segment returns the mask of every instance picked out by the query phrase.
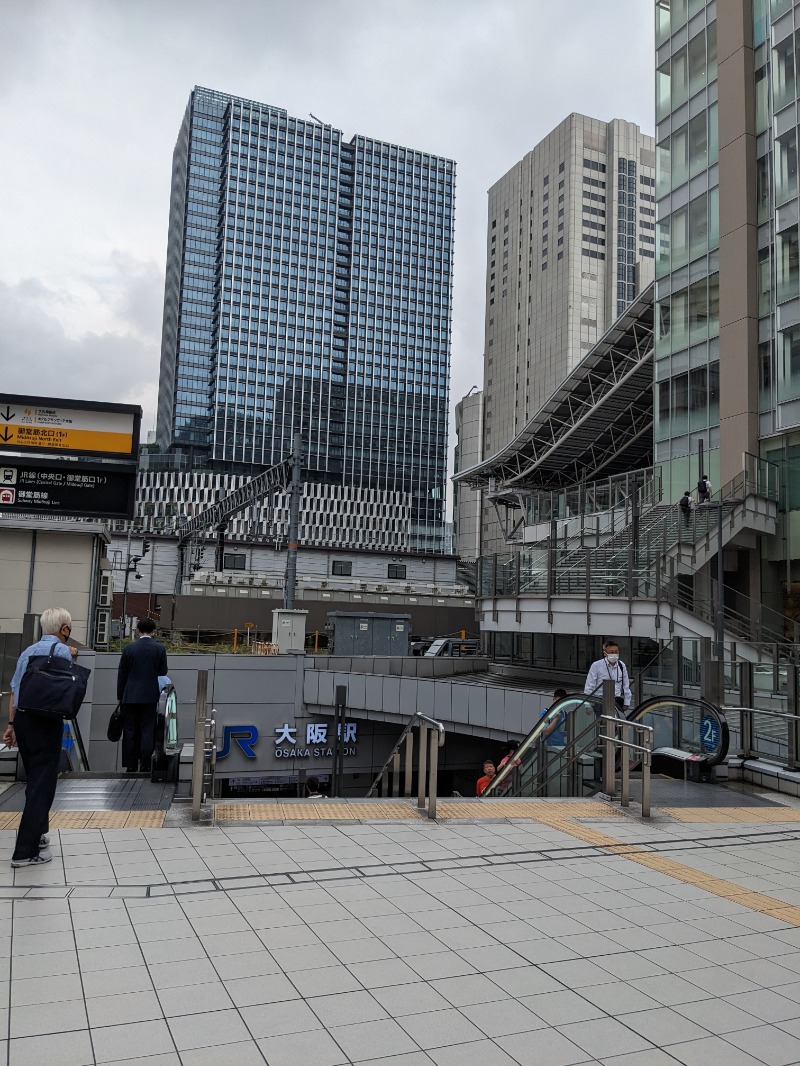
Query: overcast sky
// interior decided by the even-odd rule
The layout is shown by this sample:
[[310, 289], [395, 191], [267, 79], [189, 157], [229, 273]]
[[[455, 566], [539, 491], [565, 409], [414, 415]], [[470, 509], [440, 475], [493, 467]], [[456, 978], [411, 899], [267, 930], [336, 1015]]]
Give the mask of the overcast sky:
[[631, 120], [653, 133], [653, 0], [171, 0], [0, 0], [0, 390], [142, 404], [145, 430], [154, 427], [172, 150], [190, 90], [196, 84], [270, 103], [302, 118], [311, 112], [350, 136], [356, 132], [451, 157], [457, 161], [457, 183], [451, 405], [482, 379], [486, 189], [571, 111]]

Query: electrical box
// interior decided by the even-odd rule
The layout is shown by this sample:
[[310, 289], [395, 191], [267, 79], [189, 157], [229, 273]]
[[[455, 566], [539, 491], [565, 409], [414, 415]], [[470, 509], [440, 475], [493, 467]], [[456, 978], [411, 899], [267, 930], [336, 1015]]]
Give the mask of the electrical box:
[[308, 611], [280, 608], [272, 610], [273, 620], [272, 642], [277, 645], [279, 654], [293, 651], [303, 652], [305, 648], [306, 622]]
[[330, 612], [328, 616], [329, 648], [335, 655], [396, 656], [408, 656], [411, 627], [411, 615], [405, 614]]

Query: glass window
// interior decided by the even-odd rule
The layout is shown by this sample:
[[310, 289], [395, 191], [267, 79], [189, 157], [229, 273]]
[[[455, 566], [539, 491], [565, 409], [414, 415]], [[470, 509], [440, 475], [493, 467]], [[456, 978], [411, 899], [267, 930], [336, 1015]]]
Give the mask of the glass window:
[[759, 381], [759, 411], [767, 412], [773, 409], [772, 386], [772, 362], [771, 343], [767, 341], [758, 345]]
[[709, 363], [708, 372], [708, 389], [709, 411], [709, 425], [715, 425], [719, 423], [719, 362]]
[[673, 133], [671, 149], [672, 179], [672, 189], [677, 188], [688, 179], [688, 167], [689, 157], [688, 153], [689, 135], [689, 127], [685, 125]]
[[767, 0], [753, 0], [753, 17], [754, 37], [753, 43], [756, 48], [766, 40], [767, 32]]
[[707, 27], [706, 34], [707, 56], [707, 83], [710, 84], [717, 78], [718, 71], [717, 66], [717, 35], [716, 20]]
[[771, 269], [770, 248], [759, 249], [758, 258], [758, 286], [759, 306], [758, 311], [760, 318], [770, 314], [771, 306]]
[[689, 431], [694, 431], [705, 428], [708, 423], [708, 367], [699, 367], [690, 371], [689, 378], [689, 401], [690, 405], [689, 418]]
[[388, 565], [388, 573], [387, 575], [389, 579], [404, 580], [406, 579], [407, 571], [406, 565], [402, 564], [390, 563]]
[[671, 0], [671, 32], [673, 33], [685, 23], [687, 19], [687, 0]]
[[757, 133], [765, 132], [769, 126], [769, 88], [767, 72], [766, 65], [755, 72], [755, 97], [756, 129]]
[[657, 302], [656, 309], [656, 322], [657, 326], [656, 345], [656, 358], [669, 354], [671, 343], [671, 298], [668, 296]]
[[662, 277], [669, 273], [670, 269], [670, 245], [671, 219], [667, 218], [658, 222], [656, 232], [657, 247], [656, 252], [656, 269], [657, 277]]
[[759, 225], [770, 220], [770, 176], [769, 171], [771, 158], [769, 154], [758, 159], [756, 164], [757, 218]]
[[706, 42], [706, 34], [703, 30], [688, 43], [688, 62], [689, 96], [692, 96], [699, 91], [706, 85], [707, 69]]
[[708, 296], [709, 318], [709, 336], [714, 337], [719, 335], [719, 274], [715, 273], [709, 277], [708, 282], [709, 289]]
[[332, 570], [331, 572], [333, 576], [352, 576], [352, 561], [340, 561], [334, 560], [332, 563]]
[[658, 47], [665, 42], [670, 36], [670, 0], [657, 0], [656, 5], [656, 43]]
[[689, 295], [687, 290], [680, 290], [672, 294], [671, 325], [672, 351], [677, 351], [687, 346], [689, 337]]
[[717, 248], [719, 244], [719, 187], [714, 187], [708, 191], [708, 206], [707, 210], [708, 220], [708, 245], [709, 249]]
[[688, 226], [690, 243], [690, 258], [694, 259], [708, 250], [709, 238], [708, 221], [709, 223], [708, 199], [704, 194], [691, 202], [689, 206]]
[[674, 213], [671, 217], [670, 240], [672, 270], [687, 263], [689, 251], [688, 224], [688, 209], [684, 207]]
[[778, 347], [778, 401], [782, 402], [800, 398], [800, 326], [795, 326], [779, 333], [777, 341]]
[[689, 170], [690, 176], [694, 176], [707, 168], [708, 164], [708, 113], [704, 112], [691, 119], [688, 128], [688, 148]]
[[672, 379], [671, 409], [672, 427], [672, 435], [687, 433], [688, 427], [689, 383], [688, 374], [681, 374]]
[[661, 121], [669, 115], [670, 111], [670, 86], [671, 82], [670, 61], [668, 60], [657, 69], [656, 76], [656, 115], [657, 121]]
[[773, 91], [775, 113], [793, 100], [795, 96], [796, 68], [795, 55], [795, 36], [791, 35], [777, 44], [772, 53]]
[[797, 195], [797, 130], [793, 129], [775, 140], [775, 172], [776, 206], [784, 203]]
[[670, 434], [670, 399], [671, 385], [670, 381], [663, 381], [658, 384], [658, 390], [656, 416], [655, 435], [657, 440], [665, 440], [669, 438]]
[[244, 571], [246, 568], [246, 556], [243, 554], [226, 554], [223, 555], [223, 568], [226, 570], [235, 570]]
[[776, 266], [776, 294], [778, 302], [783, 302], [800, 296], [800, 245], [798, 239], [798, 227], [794, 226], [776, 236], [775, 246]]
[[771, 0], [771, 17], [773, 22], [779, 17], [790, 10], [792, 4], [792, 0]]
[[671, 82], [671, 106], [673, 110], [687, 101], [688, 97], [688, 72], [687, 49], [685, 45], [672, 57]]
[[718, 104], [715, 102], [708, 107], [708, 164], [710, 166], [717, 162], [718, 158]]
[[670, 138], [666, 138], [657, 146], [656, 153], [656, 195], [658, 199], [669, 193], [671, 189], [671, 165]]
[[706, 339], [708, 334], [708, 280], [704, 278], [689, 286], [689, 343], [694, 344]]

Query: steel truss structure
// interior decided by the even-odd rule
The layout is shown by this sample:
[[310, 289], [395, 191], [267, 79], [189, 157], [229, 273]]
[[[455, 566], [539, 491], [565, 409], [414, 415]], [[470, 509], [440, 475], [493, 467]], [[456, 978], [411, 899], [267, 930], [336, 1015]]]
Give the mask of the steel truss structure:
[[644, 289], [511, 443], [488, 460], [458, 473], [452, 480], [491, 490], [489, 495], [512, 509], [519, 506], [519, 491], [529, 489], [558, 489], [584, 481], [591, 481], [652, 464], [654, 319], [654, 285]]

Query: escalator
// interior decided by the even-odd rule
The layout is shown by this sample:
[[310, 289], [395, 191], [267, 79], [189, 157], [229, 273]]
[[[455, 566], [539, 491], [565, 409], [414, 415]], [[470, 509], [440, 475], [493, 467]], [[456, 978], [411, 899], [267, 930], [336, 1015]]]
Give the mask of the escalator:
[[[571, 694], [557, 701], [540, 719], [505, 766], [501, 768], [484, 793], [484, 798], [540, 797], [545, 798], [588, 797], [601, 790], [603, 750], [601, 731], [604, 706], [600, 696]], [[729, 743], [729, 729], [724, 713], [706, 700], [677, 696], [663, 696], [644, 701], [627, 715], [628, 719], [653, 728], [653, 773], [697, 782], [708, 777], [712, 769], [726, 759]], [[617, 771], [621, 763], [617, 754]]]

